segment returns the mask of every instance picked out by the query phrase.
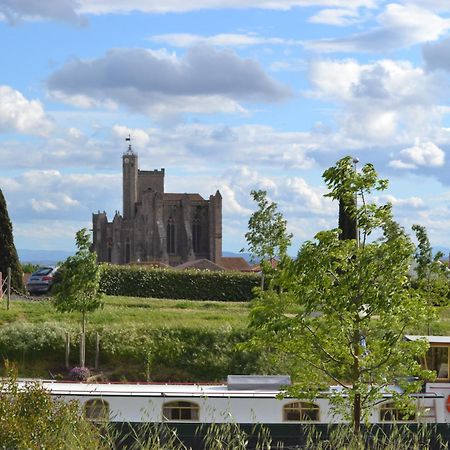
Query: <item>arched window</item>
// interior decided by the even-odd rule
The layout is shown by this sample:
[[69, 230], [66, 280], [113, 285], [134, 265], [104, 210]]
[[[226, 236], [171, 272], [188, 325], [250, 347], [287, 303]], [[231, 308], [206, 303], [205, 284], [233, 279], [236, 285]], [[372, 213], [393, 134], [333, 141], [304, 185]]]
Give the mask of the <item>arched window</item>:
[[307, 421], [319, 421], [319, 406], [313, 403], [305, 402], [295, 402], [284, 405], [283, 410], [283, 420], [286, 421], [304, 422]]
[[194, 219], [193, 223], [192, 224], [192, 241], [193, 249], [194, 253], [199, 253], [200, 251], [201, 230], [200, 223], [199, 219]]
[[129, 263], [130, 262], [131, 254], [131, 250], [130, 239], [128, 238], [126, 239], [125, 254], [125, 263]]
[[172, 401], [164, 404], [163, 409], [163, 415], [165, 420], [172, 421], [199, 421], [199, 406], [194, 403], [186, 401]]
[[109, 420], [109, 406], [108, 402], [99, 398], [95, 398], [97, 399], [92, 399], [85, 402], [84, 407], [85, 415], [87, 419], [95, 421], [105, 421]]
[[112, 251], [113, 243], [111, 237], [109, 240], [108, 238], [107, 249], [107, 262], [112, 262]]
[[396, 406], [394, 402], [384, 402], [380, 407], [380, 422], [387, 422], [410, 421], [415, 421], [415, 413], [411, 413], [400, 409]]
[[175, 223], [173, 219], [169, 218], [167, 225], [167, 253], [171, 254], [175, 254], [176, 252], [176, 232]]

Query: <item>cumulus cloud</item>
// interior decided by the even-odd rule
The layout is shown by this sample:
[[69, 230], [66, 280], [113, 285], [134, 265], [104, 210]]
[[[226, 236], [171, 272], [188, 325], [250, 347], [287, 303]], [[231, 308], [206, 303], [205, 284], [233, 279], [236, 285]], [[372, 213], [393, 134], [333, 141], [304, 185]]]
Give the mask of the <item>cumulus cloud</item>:
[[79, 6], [79, 1], [73, 0], [0, 0], [0, 16], [11, 24], [16, 24], [25, 20], [54, 20], [68, 22], [73, 24], [80, 25], [85, 23], [85, 19], [80, 16], [76, 11]]
[[390, 49], [405, 48], [415, 44], [436, 40], [445, 34], [450, 29], [450, 19], [444, 18], [426, 9], [416, 5], [391, 3], [386, 6], [386, 10], [377, 17], [378, 27], [366, 32], [358, 33], [348, 37], [317, 40], [306, 43], [307, 48], [318, 51], [325, 52], [383, 52]]
[[111, 50], [103, 57], [90, 60], [74, 60], [66, 64], [49, 78], [48, 86], [52, 94], [68, 101], [81, 96], [90, 99], [94, 102], [110, 102], [126, 106], [132, 110], [148, 114], [164, 112], [168, 109], [172, 111], [215, 112], [235, 112], [240, 110], [239, 101], [268, 102], [281, 101], [290, 95], [289, 89], [267, 76], [256, 61], [241, 58], [232, 51], [220, 51], [204, 46], [191, 48], [182, 59], [162, 51], [156, 52], [143, 49], [121, 49]]
[[450, 39], [448, 38], [436, 43], [428, 43], [424, 45], [423, 50], [423, 55], [426, 65], [429, 70], [434, 70], [441, 69], [446, 71], [450, 71]]
[[20, 91], [15, 90], [8, 86], [0, 86], [0, 132], [9, 132], [13, 130], [20, 133], [47, 136], [53, 127], [52, 122], [45, 112], [40, 102], [36, 100], [27, 100]]
[[259, 45], [298, 45], [302, 42], [293, 40], [289, 40], [281, 38], [273, 38], [263, 37], [256, 34], [221, 34], [210, 36], [203, 36], [195, 34], [183, 33], [171, 33], [152, 36], [150, 39], [151, 41], [165, 44], [175, 47], [185, 48], [195, 46], [205, 45], [223, 47], [241, 47]]
[[370, 139], [372, 145], [379, 144], [400, 144], [419, 136], [428, 135], [430, 131], [439, 127], [443, 112], [436, 105], [442, 96], [442, 91], [446, 89], [448, 82], [439, 74], [425, 72], [422, 68], [413, 66], [410, 62], [387, 60], [383, 60], [368, 64], [361, 64], [354, 60], [320, 60], [312, 63], [310, 67], [310, 80], [315, 89], [305, 94], [313, 97], [335, 102], [341, 109], [336, 119], [341, 128], [340, 132], [352, 138], [365, 142]]
[[415, 144], [411, 147], [401, 150], [399, 154], [400, 159], [391, 161], [389, 166], [399, 169], [411, 169], [419, 167], [442, 167], [445, 162], [445, 152], [432, 142], [423, 142], [416, 138]]

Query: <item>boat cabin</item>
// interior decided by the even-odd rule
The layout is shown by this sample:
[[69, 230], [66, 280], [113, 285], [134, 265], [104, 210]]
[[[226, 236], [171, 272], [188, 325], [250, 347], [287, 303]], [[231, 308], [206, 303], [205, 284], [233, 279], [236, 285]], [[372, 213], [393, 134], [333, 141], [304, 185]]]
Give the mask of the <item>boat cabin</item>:
[[428, 341], [430, 346], [425, 356], [421, 362], [422, 366], [428, 370], [436, 372], [436, 382], [450, 382], [450, 375], [449, 364], [450, 360], [449, 356], [450, 348], [450, 336], [418, 336], [408, 335], [404, 337], [411, 341], [424, 340]]

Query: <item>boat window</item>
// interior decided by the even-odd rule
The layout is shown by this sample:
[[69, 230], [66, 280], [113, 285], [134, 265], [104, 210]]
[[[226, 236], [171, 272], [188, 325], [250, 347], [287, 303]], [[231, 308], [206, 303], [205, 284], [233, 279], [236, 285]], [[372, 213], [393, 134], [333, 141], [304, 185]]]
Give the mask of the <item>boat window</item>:
[[173, 402], [165, 403], [163, 407], [163, 415], [165, 420], [199, 421], [199, 406], [194, 403], [186, 401], [175, 401]]
[[396, 406], [394, 402], [387, 402], [382, 404], [380, 408], [380, 422], [387, 422], [408, 421], [415, 421], [415, 414], [400, 409]]
[[449, 347], [440, 346], [434, 346], [429, 348], [426, 357], [426, 364], [428, 369], [435, 372], [437, 379], [442, 379], [449, 380]]
[[104, 421], [109, 420], [109, 406], [108, 402], [102, 399], [93, 399], [86, 401], [84, 406], [85, 414], [86, 418], [90, 420], [99, 421]]
[[313, 403], [305, 402], [295, 402], [284, 405], [283, 410], [283, 421], [294, 421], [298, 422], [311, 421], [319, 421], [319, 406]]

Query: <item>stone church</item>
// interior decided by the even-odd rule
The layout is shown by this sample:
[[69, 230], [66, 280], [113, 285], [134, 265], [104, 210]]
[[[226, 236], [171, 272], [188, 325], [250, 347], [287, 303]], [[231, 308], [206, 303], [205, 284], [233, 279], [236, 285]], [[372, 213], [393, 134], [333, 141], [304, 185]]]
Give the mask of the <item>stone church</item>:
[[165, 193], [164, 188], [165, 170], [142, 171], [138, 166], [138, 156], [129, 145], [128, 150], [122, 155], [123, 181], [123, 216], [117, 211], [111, 223], [104, 212], [93, 213], [93, 249], [97, 254], [98, 261], [119, 264], [125, 264], [135, 262], [162, 262], [174, 266], [190, 261], [201, 259], [208, 259], [220, 265], [222, 254], [222, 198], [219, 190], [207, 200], [197, 193]]

